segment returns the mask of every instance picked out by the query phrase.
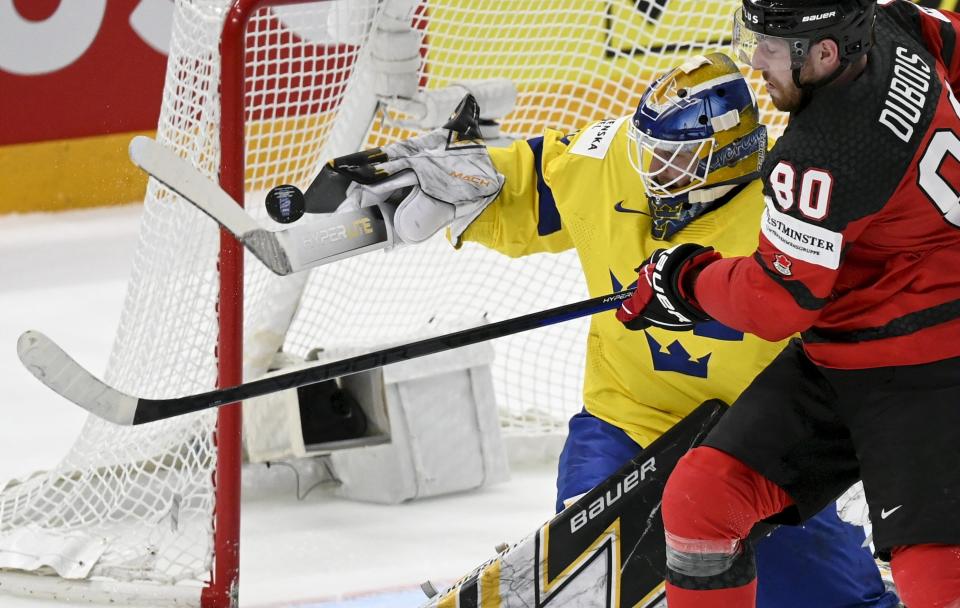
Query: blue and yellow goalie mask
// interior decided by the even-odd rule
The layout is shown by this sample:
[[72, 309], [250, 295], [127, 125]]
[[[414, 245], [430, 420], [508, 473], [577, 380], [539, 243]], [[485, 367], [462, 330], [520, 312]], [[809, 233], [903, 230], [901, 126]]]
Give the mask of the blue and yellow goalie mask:
[[767, 140], [765, 127], [759, 123], [759, 111], [754, 93], [732, 59], [721, 53], [693, 58], [659, 78], [645, 92], [631, 121], [629, 159], [643, 180], [653, 219], [653, 237], [667, 240], [697, 217], [724, 201], [724, 197], [738, 185], [757, 179], [766, 151]]

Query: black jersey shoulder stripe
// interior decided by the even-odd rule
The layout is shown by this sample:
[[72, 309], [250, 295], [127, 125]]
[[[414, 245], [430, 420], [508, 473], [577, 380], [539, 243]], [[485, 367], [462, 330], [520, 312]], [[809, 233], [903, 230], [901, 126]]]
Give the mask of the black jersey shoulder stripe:
[[918, 42], [924, 45], [925, 41], [922, 32], [922, 20], [924, 16], [918, 8], [909, 1], [897, 1], [880, 8], [884, 13], [894, 21], [899, 24], [901, 28]]
[[797, 305], [806, 310], [816, 311], [821, 309], [828, 303], [827, 299], [819, 298], [812, 294], [804, 284], [798, 281], [786, 281], [783, 276], [767, 267], [759, 253], [755, 251], [753, 258], [757, 263], [771, 279], [790, 293]]
[[932, 52], [931, 44], [940, 46], [939, 59], [950, 74], [953, 70], [956, 59], [954, 56], [957, 36], [956, 27], [952, 21], [946, 22], [940, 19], [927, 15], [922, 14], [919, 10], [915, 10], [920, 19], [929, 19], [931, 23], [936, 23], [938, 27], [938, 32], [937, 36], [939, 40], [928, 40], [928, 29], [921, 29], [922, 42], [926, 48]]
[[948, 70], [948, 72], [952, 72], [956, 60], [955, 55], [957, 33], [953, 23], [948, 23], [940, 21], [940, 35], [942, 43], [941, 59]]
[[907, 314], [892, 320], [883, 326], [856, 330], [847, 332], [842, 332], [811, 328], [803, 333], [803, 340], [809, 343], [856, 343], [908, 335], [924, 329], [960, 318], [960, 300], [955, 300]]
[[[957, 30], [953, 22], [946, 22], [940, 19], [922, 12], [918, 7], [907, 1], [900, 1], [888, 5], [882, 9], [889, 16], [899, 23], [903, 30], [909, 34], [930, 51], [930, 44], [941, 47], [939, 59], [948, 70], [952, 71], [954, 63], [957, 59], [954, 55], [956, 51]], [[929, 22], [935, 22], [938, 26], [938, 34], [939, 40], [927, 40], [927, 30], [922, 25], [925, 20]]]

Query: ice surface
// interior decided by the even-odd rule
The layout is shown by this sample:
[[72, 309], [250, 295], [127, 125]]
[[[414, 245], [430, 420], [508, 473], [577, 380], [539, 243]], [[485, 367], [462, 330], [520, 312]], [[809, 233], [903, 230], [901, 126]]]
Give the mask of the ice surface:
[[[417, 586], [422, 580], [452, 581], [493, 555], [496, 543], [519, 540], [552, 515], [554, 466], [545, 464], [516, 470], [510, 482], [475, 492], [393, 506], [356, 503], [332, 497], [330, 487], [320, 487], [298, 502], [294, 477], [288, 468], [256, 465], [245, 470], [241, 551], [241, 606], [249, 608], [292, 606], [321, 608], [402, 608], [419, 605], [423, 597]], [[54, 466], [70, 447], [86, 415], [38, 383], [20, 365], [15, 352], [16, 337], [28, 328], [44, 331], [89, 370], [102, 376], [119, 319], [141, 207], [135, 205], [98, 210], [0, 217], [0, 413], [0, 482]], [[0, 595], [3, 608], [61, 608], [77, 604], [23, 599]]]

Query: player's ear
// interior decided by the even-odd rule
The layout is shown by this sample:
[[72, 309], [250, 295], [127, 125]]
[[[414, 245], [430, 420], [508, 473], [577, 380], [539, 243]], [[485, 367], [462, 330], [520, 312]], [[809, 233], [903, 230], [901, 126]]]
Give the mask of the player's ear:
[[839, 47], [836, 41], [828, 38], [814, 44], [810, 50], [810, 54], [816, 59], [822, 70], [827, 73], [831, 73], [839, 66], [840, 60], [840, 56]]

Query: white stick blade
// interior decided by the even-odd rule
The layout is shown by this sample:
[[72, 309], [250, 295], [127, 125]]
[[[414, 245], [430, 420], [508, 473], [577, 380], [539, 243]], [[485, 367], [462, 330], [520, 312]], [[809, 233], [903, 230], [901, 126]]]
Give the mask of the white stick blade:
[[128, 150], [131, 161], [155, 179], [196, 207], [234, 235], [239, 240], [272, 271], [280, 276], [291, 273], [290, 261], [275, 235], [262, 227], [217, 184], [171, 150], [145, 135], [132, 138]]
[[94, 376], [77, 363], [56, 344], [42, 333], [31, 330], [25, 332], [20, 336], [17, 346], [18, 355], [24, 367], [46, 386], [60, 395], [101, 418], [119, 425], [132, 425], [138, 400], [112, 388]]
[[154, 178], [198, 208], [238, 238], [263, 227], [254, 220], [216, 183], [168, 148], [146, 136], [137, 136], [131, 140], [128, 151], [131, 161]]

